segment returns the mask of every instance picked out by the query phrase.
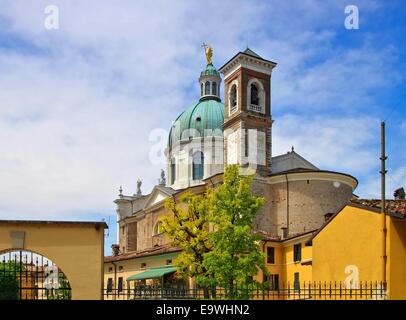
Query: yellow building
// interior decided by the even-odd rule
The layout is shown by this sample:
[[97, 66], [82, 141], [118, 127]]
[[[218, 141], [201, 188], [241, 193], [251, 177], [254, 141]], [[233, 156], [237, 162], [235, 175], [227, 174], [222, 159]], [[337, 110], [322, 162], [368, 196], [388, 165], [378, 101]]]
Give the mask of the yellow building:
[[108, 227], [105, 222], [63, 221], [42, 221], [32, 220], [28, 221], [18, 220], [0, 220], [0, 263], [15, 262], [22, 266], [24, 271], [20, 277], [24, 282], [20, 286], [20, 298], [41, 299], [45, 297], [46, 287], [55, 280], [61, 280], [62, 273], [69, 285], [71, 298], [75, 300], [101, 300], [103, 291], [104, 230]]
[[[359, 287], [362, 282], [384, 282], [383, 241], [383, 220], [379, 208], [380, 204], [379, 200], [353, 200], [351, 204], [346, 206], [329, 220], [315, 235], [312, 240], [313, 249], [312, 266], [312, 281], [332, 281], [343, 282], [350, 286]], [[387, 230], [386, 241], [386, 252], [387, 260], [385, 267], [388, 293], [387, 298], [392, 299], [406, 299], [406, 200], [387, 200], [387, 207], [386, 226]]]
[[[135, 285], [145, 285], [154, 286], [169, 282], [170, 278], [176, 270], [173, 266], [172, 262], [179, 252], [179, 249], [167, 245], [140, 251], [118, 255], [114, 255], [105, 258], [104, 269], [104, 297], [106, 300], [119, 299], [124, 299], [128, 298], [127, 294], [131, 294], [131, 289], [134, 289]], [[157, 270], [161, 272], [153, 275], [150, 274], [145, 278], [141, 280], [132, 280], [134, 276], [142, 274], [149, 270]]]
[[269, 281], [275, 289], [285, 286], [296, 287], [300, 286], [305, 282], [311, 281], [312, 277], [312, 270], [311, 266], [312, 258], [312, 248], [309, 242], [313, 235], [314, 231], [315, 230], [291, 236], [284, 239], [275, 239], [266, 235], [262, 235], [262, 248], [266, 258], [266, 266], [270, 276], [266, 276], [261, 271], [256, 278], [257, 281], [262, 282]]

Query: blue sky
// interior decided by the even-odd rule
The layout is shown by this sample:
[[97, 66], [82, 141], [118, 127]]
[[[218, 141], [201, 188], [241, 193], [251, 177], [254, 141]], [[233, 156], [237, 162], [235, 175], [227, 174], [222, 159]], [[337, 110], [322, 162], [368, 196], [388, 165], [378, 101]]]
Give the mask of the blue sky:
[[[143, 192], [147, 193], [157, 181], [163, 164], [154, 164], [148, 159], [151, 146], [149, 135], [154, 128], [168, 130], [175, 117], [199, 97], [197, 77], [206, 64], [201, 43], [208, 42], [214, 47], [214, 64], [219, 67], [247, 45], [263, 57], [278, 62], [272, 81], [272, 113], [275, 120], [273, 135], [273, 155], [284, 153], [293, 145], [296, 151], [321, 168], [345, 172], [356, 176], [360, 183], [355, 193], [363, 197], [379, 197], [379, 123], [384, 119], [387, 124], [388, 181], [387, 196], [391, 199], [394, 188], [406, 185], [406, 135], [405, 82], [406, 52], [404, 37], [406, 30], [406, 7], [402, 1], [305, 1], [147, 1], [44, 1], [0, 0], [0, 148], [0, 219], [110, 220], [109, 236], [106, 240], [106, 254], [116, 237], [114, 200], [121, 184], [126, 194], [134, 194], [137, 178], [143, 179]], [[344, 9], [348, 4], [357, 5], [361, 22], [357, 31], [344, 28]], [[44, 9], [49, 3], [59, 7], [59, 30], [47, 30], [44, 26]]]

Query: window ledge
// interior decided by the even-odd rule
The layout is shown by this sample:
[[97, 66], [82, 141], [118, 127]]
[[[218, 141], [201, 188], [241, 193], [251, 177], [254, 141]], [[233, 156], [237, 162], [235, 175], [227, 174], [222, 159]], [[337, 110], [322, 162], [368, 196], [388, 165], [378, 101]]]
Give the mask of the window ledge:
[[162, 233], [153, 234], [152, 237], [158, 237], [164, 235], [164, 232], [160, 232]]
[[301, 261], [301, 265], [312, 265], [312, 259], [306, 259]]

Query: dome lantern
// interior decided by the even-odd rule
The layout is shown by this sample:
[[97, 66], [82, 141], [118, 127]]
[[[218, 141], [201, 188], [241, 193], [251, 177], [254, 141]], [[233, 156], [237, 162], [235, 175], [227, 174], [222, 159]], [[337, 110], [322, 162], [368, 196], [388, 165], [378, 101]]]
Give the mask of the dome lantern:
[[206, 56], [207, 64], [206, 68], [202, 71], [199, 78], [200, 90], [200, 101], [205, 100], [214, 100], [221, 101], [220, 96], [220, 89], [221, 77], [219, 72], [214, 66], [212, 62], [212, 56], [213, 52], [212, 47], [206, 44], [201, 45], [204, 47]]

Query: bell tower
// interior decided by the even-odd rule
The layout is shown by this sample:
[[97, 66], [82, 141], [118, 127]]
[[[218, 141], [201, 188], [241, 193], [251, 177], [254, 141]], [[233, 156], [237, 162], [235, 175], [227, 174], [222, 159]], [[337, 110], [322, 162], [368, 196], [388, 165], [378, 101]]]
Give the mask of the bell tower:
[[272, 121], [271, 112], [271, 75], [276, 63], [264, 59], [248, 48], [244, 51], [238, 53], [222, 67], [218, 70], [224, 75], [225, 88], [224, 137], [224, 164], [238, 164], [243, 167], [247, 167], [253, 169], [262, 176], [268, 176], [271, 170]]

